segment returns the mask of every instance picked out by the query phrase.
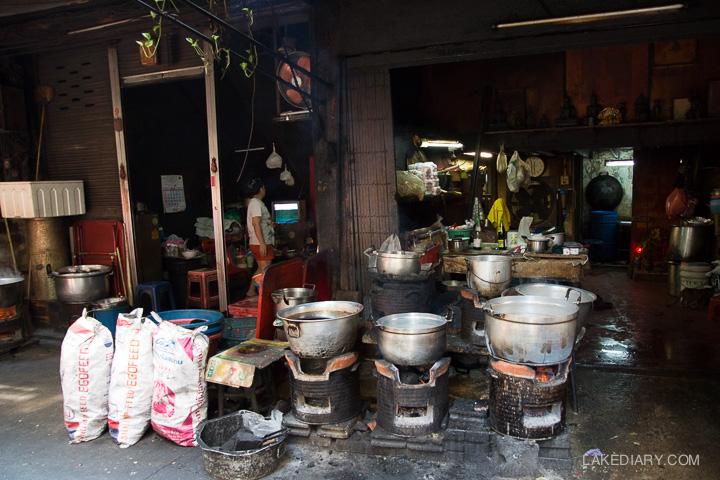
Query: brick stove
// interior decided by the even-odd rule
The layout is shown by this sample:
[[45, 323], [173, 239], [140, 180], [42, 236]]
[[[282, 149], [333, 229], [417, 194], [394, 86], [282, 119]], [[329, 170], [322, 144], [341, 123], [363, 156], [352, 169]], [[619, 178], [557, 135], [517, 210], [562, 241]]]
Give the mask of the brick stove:
[[301, 359], [293, 353], [287, 352], [285, 356], [290, 370], [289, 382], [291, 388], [292, 420], [312, 425], [338, 424], [352, 420], [359, 416], [362, 407], [359, 388], [359, 355], [355, 351], [324, 360], [309, 360]]
[[525, 439], [546, 439], [555, 436], [565, 429], [566, 389], [571, 359], [560, 364], [540, 367], [514, 364], [500, 360], [492, 359], [487, 370], [490, 376], [489, 425], [495, 431], [504, 435]]
[[436, 271], [432, 269], [423, 271], [418, 274], [400, 276], [396, 275], [380, 274], [372, 268], [369, 272], [371, 283], [370, 295], [373, 317], [377, 319], [390, 314], [414, 312], [429, 312], [431, 299], [435, 293]]
[[468, 340], [472, 345], [486, 346], [485, 333], [485, 322], [483, 309], [477, 306], [481, 300], [476, 290], [465, 287], [461, 289], [460, 293], [461, 327], [461, 333], [464, 339]]
[[378, 374], [377, 393], [377, 424], [387, 433], [403, 436], [420, 436], [438, 432], [444, 428], [449, 405], [448, 388], [450, 358], [442, 358], [426, 369], [398, 367], [384, 360], [375, 360], [375, 366]]

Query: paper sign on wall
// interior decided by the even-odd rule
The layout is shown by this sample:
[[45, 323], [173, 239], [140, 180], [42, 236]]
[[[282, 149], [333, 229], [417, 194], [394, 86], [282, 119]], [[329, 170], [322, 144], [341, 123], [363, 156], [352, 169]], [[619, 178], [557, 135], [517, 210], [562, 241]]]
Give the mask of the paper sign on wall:
[[164, 213], [174, 213], [186, 211], [186, 205], [184, 192], [183, 179], [182, 175], [161, 175], [161, 187]]

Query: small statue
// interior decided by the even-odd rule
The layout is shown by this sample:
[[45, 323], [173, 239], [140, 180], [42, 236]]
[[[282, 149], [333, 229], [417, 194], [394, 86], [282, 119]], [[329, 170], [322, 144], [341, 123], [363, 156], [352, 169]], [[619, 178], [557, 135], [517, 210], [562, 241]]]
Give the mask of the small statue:
[[555, 122], [557, 126], [576, 126], [578, 123], [576, 108], [573, 106], [571, 98], [567, 95], [565, 95], [559, 116]]
[[637, 97], [635, 104], [635, 122], [646, 122], [650, 120], [650, 113], [649, 102], [647, 98], [642, 94]]
[[602, 111], [602, 107], [598, 102], [597, 96], [594, 91], [591, 96], [591, 101], [586, 110], [587, 116], [586, 120], [588, 126], [595, 126], [598, 114]]

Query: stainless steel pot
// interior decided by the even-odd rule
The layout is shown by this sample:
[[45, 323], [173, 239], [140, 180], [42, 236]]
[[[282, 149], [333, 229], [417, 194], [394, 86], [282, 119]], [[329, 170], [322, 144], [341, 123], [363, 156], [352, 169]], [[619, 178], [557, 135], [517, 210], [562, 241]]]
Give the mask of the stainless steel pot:
[[55, 286], [58, 298], [61, 302], [71, 304], [77, 304], [90, 303], [96, 300], [108, 297], [109, 287], [109, 277], [112, 273], [112, 268], [104, 265], [83, 265], [63, 267], [56, 272], [52, 271], [50, 265], [47, 265], [47, 274], [54, 279]]
[[448, 240], [448, 244], [450, 252], [459, 253], [465, 251], [469, 246], [469, 240], [464, 238], [453, 238], [455, 239]]
[[24, 282], [24, 278], [20, 275], [7, 277], [0, 278], [0, 308], [5, 308], [19, 305], [23, 302], [24, 292], [23, 286]]
[[543, 235], [533, 235], [529, 237], [522, 237], [526, 241], [527, 247], [527, 251], [534, 253], [541, 253], [546, 252], [549, 248], [551, 238], [547, 236]]
[[384, 359], [396, 365], [407, 366], [420, 366], [431, 365], [442, 357], [446, 350], [447, 342], [447, 332], [446, 325], [450, 320], [440, 316], [427, 313], [401, 313], [382, 317], [377, 320], [378, 347]]
[[353, 350], [356, 340], [360, 317], [363, 310], [363, 305], [358, 303], [345, 301], [326, 301], [308, 303], [283, 309], [278, 312], [277, 316], [283, 323], [283, 327], [292, 351], [301, 358], [330, 358]]
[[553, 233], [546, 235], [549, 237], [550, 241], [548, 247], [551, 249], [556, 246], [562, 246], [565, 242], [565, 233], [563, 232], [556, 232], [558, 233]]
[[714, 231], [712, 225], [683, 225], [671, 227], [668, 251], [670, 260], [679, 261], [708, 261], [711, 257], [714, 244]]
[[487, 346], [492, 356], [512, 363], [530, 365], [551, 365], [563, 362], [571, 356], [575, 342], [577, 326], [578, 306], [564, 301], [540, 296], [506, 296], [487, 301], [483, 306], [485, 313], [485, 331]]
[[309, 303], [315, 301], [316, 297], [315, 285], [310, 284], [306, 284], [301, 288], [289, 288], [279, 289], [272, 292], [271, 297], [274, 303], [274, 312], [276, 317], [273, 324], [276, 328], [275, 337], [276, 340], [287, 341], [283, 328], [283, 322], [277, 318], [277, 313], [281, 310], [294, 306]]
[[[375, 265], [378, 273], [389, 275], [405, 276], [410, 275], [419, 274], [421, 270], [421, 254], [417, 252], [405, 251], [377, 252], [370, 253], [366, 250], [367, 257], [375, 256]], [[368, 264], [372, 265], [372, 258]]]
[[536, 283], [520, 284], [513, 288], [517, 293], [524, 296], [543, 296], [571, 303], [577, 305], [579, 310], [578, 314], [577, 331], [579, 334], [581, 328], [585, 325], [588, 317], [593, 308], [593, 304], [597, 297], [594, 293], [580, 288], [570, 287], [554, 284]]
[[481, 297], [492, 298], [499, 296], [509, 285], [512, 279], [512, 258], [508, 256], [496, 255], [479, 255], [466, 258], [467, 272], [467, 281], [468, 287], [477, 291]]

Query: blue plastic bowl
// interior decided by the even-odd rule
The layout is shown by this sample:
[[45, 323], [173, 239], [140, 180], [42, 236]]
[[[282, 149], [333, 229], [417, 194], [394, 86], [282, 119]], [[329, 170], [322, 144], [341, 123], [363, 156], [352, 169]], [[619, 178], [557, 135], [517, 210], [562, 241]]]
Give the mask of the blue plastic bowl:
[[207, 328], [205, 335], [212, 335], [219, 332], [223, 329], [224, 319], [223, 314], [217, 311], [200, 309], [184, 309], [182, 310], [172, 310], [156, 313], [163, 321], [170, 321], [183, 327], [192, 330], [203, 326]]

